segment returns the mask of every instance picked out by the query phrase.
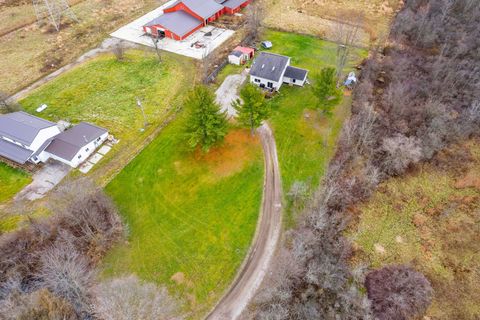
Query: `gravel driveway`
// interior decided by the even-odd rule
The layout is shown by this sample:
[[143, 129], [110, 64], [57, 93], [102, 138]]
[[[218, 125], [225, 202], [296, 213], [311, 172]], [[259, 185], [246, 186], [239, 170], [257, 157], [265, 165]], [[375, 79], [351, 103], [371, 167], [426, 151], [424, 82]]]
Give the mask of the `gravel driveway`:
[[237, 74], [228, 76], [217, 90], [216, 93], [216, 102], [220, 104], [222, 112], [226, 112], [228, 118], [236, 117], [236, 110], [232, 107], [231, 103], [239, 98], [238, 92], [240, 87], [245, 81], [247, 79], [248, 71], [246, 68], [241, 74]]

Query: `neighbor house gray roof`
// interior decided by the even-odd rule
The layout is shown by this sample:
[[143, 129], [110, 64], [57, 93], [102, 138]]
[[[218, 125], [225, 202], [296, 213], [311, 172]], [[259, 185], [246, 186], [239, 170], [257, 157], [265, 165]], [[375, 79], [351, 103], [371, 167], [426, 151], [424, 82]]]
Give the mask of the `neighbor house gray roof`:
[[221, 4], [218, 3], [214, 0], [180, 0], [173, 3], [169, 8], [173, 7], [180, 3], [182, 3], [191, 10], [204, 19], [206, 19], [212, 16], [216, 13], [224, 8]]
[[144, 26], [160, 25], [181, 37], [191, 31], [195, 28], [202, 24], [202, 22], [187, 13], [183, 11], [174, 11], [176, 12], [166, 13], [151, 21]]
[[46, 151], [52, 154], [68, 161], [72, 160], [75, 156], [82, 148], [103, 135], [108, 132], [107, 130], [89, 123], [82, 122], [77, 125], [57, 135], [45, 150]]
[[39, 118], [24, 112], [20, 111], [3, 115], [0, 116], [0, 135], [16, 141], [21, 143], [25, 145], [30, 145], [35, 139], [39, 132], [43, 129], [57, 125], [55, 123]]
[[253, 76], [273, 81], [279, 82], [281, 79], [284, 72], [286, 66], [289, 64], [290, 58], [285, 56], [280, 55], [271, 53], [261, 52], [261, 54], [256, 58], [250, 71], [250, 75]]
[[238, 7], [242, 4], [248, 0], [228, 0], [222, 3], [225, 7], [233, 9]]
[[13, 143], [0, 139], [0, 156], [16, 162], [20, 164], [24, 164], [31, 156], [33, 152], [27, 149]]
[[304, 81], [308, 73], [308, 70], [290, 66], [287, 66], [284, 76], [293, 79], [300, 80]]

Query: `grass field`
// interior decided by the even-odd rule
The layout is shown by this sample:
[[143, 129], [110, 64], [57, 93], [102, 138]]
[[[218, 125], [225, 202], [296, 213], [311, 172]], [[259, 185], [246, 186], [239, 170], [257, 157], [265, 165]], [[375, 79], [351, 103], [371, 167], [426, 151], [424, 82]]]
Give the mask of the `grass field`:
[[[311, 92], [309, 86], [303, 87], [291, 87], [284, 85], [277, 96], [272, 101], [273, 112], [270, 121], [274, 129], [278, 150], [284, 190], [287, 194], [295, 180], [309, 184], [314, 190], [318, 185], [319, 181], [323, 174], [325, 167], [334, 151], [336, 139], [344, 121], [349, 116], [351, 99], [347, 94], [336, 108], [331, 118], [323, 116], [313, 108], [315, 104], [315, 98]], [[267, 31], [264, 37], [275, 43], [272, 52], [290, 56], [292, 65], [308, 69], [312, 74], [327, 66], [335, 66], [337, 48], [336, 44], [308, 36], [274, 31]], [[350, 62], [345, 71], [350, 71], [352, 66], [360, 62], [362, 58], [366, 56], [366, 52], [362, 50], [356, 50], [350, 58]]]
[[[480, 146], [477, 141], [468, 143], [465, 148], [470, 150], [473, 160], [468, 166], [467, 173], [462, 173], [428, 164], [403, 178], [392, 179], [383, 184], [368, 203], [358, 208], [358, 220], [348, 233], [348, 237], [354, 242], [356, 250], [354, 264], [366, 264], [374, 268], [390, 264], [408, 264], [426, 275], [431, 282], [434, 289], [434, 301], [427, 314], [432, 319], [477, 319], [480, 315], [480, 306], [477, 301], [480, 294], [480, 261], [477, 256], [480, 249], [480, 175]], [[477, 177], [477, 188], [460, 186], [464, 176]], [[465, 161], [456, 164], [451, 159], [447, 159], [448, 166], [457, 168], [465, 166]], [[451, 154], [461, 154], [457, 148]]]
[[[191, 84], [190, 74], [193, 67], [193, 60], [172, 54], [164, 53], [162, 63], [158, 62], [155, 54], [138, 51], [128, 51], [125, 61], [118, 61], [113, 55], [107, 54], [94, 59], [64, 74], [33, 92], [20, 102], [26, 111], [34, 113], [36, 108], [45, 102], [49, 107], [39, 115], [52, 121], [65, 120], [75, 123], [81, 121], [88, 121], [108, 129], [120, 142], [119, 147], [107, 154], [106, 159], [111, 160], [116, 154], [115, 150], [127, 150], [143, 144], [142, 140], [150, 134], [166, 117], [166, 110], [171, 106], [176, 106], [180, 104], [182, 94], [190, 88]], [[144, 133], [140, 132], [144, 122], [141, 111], [136, 104], [136, 96], [141, 99], [149, 125]], [[99, 168], [95, 165], [94, 170]]]
[[248, 250], [255, 230], [261, 201], [263, 181], [263, 160], [260, 143], [257, 138], [251, 138], [247, 130], [233, 129], [226, 138], [225, 144], [203, 155], [189, 151], [186, 146], [184, 133], [185, 121], [184, 115], [170, 125], [105, 188], [118, 205], [130, 232], [128, 243], [115, 248], [106, 258], [104, 264], [106, 276], [111, 276], [134, 272], [144, 279], [166, 285], [183, 299], [185, 311], [192, 311], [194, 318], [200, 317], [215, 303], [232, 280]]
[[20, 170], [12, 168], [0, 162], [0, 203], [10, 200], [11, 198], [25, 186], [31, 182], [31, 177], [26, 173]]

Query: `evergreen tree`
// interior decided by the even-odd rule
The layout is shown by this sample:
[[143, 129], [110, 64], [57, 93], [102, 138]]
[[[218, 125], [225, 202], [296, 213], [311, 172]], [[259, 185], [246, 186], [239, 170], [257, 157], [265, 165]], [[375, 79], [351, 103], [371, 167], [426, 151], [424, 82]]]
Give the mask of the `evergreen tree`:
[[336, 88], [335, 69], [330, 67], [326, 67], [328, 68], [323, 68], [319, 74], [315, 74], [313, 77], [312, 91], [317, 99], [317, 103], [316, 107], [321, 110], [323, 114], [330, 116], [332, 112], [333, 107], [337, 104], [340, 98], [340, 91]]
[[240, 123], [245, 126], [250, 128], [253, 136], [254, 130], [260, 126], [263, 120], [267, 119], [269, 114], [269, 110], [267, 102], [266, 102], [264, 93], [256, 86], [249, 83], [242, 88], [240, 92], [241, 99], [242, 100], [238, 99], [232, 103], [237, 112], [237, 118]]
[[215, 101], [214, 94], [205, 86], [199, 85], [190, 92], [185, 101], [185, 106], [190, 110], [190, 114], [187, 125], [188, 143], [191, 148], [201, 147], [201, 148], [205, 153], [213, 146], [223, 141], [228, 129], [228, 125], [225, 114], [220, 111], [220, 107]]

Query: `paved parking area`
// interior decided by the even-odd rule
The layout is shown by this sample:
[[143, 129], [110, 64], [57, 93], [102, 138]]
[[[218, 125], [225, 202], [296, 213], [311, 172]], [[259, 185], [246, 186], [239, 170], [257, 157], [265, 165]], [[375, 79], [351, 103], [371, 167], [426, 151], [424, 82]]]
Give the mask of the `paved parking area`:
[[25, 199], [31, 201], [43, 198], [45, 194], [54, 188], [57, 184], [61, 182], [66, 175], [71, 171], [71, 167], [67, 165], [57, 161], [49, 161], [37, 172], [33, 175], [32, 179], [33, 179], [32, 183], [28, 185], [15, 196], [15, 200], [21, 200]]
[[[234, 31], [226, 29], [216, 28], [212, 26], [206, 26], [182, 41], [177, 41], [172, 39], [166, 38], [159, 41], [158, 45], [160, 49], [182, 55], [197, 59], [201, 59], [206, 55], [214, 50], [233, 35]], [[144, 34], [142, 26], [164, 13], [162, 9], [169, 6], [177, 0], [173, 0], [166, 3], [160, 7], [152, 11], [124, 26], [112, 33], [110, 36], [131, 42], [151, 47], [154, 47], [151, 37]], [[206, 46], [203, 48], [196, 48], [191, 45], [198, 41]], [[204, 35], [211, 32], [210, 36]]]

